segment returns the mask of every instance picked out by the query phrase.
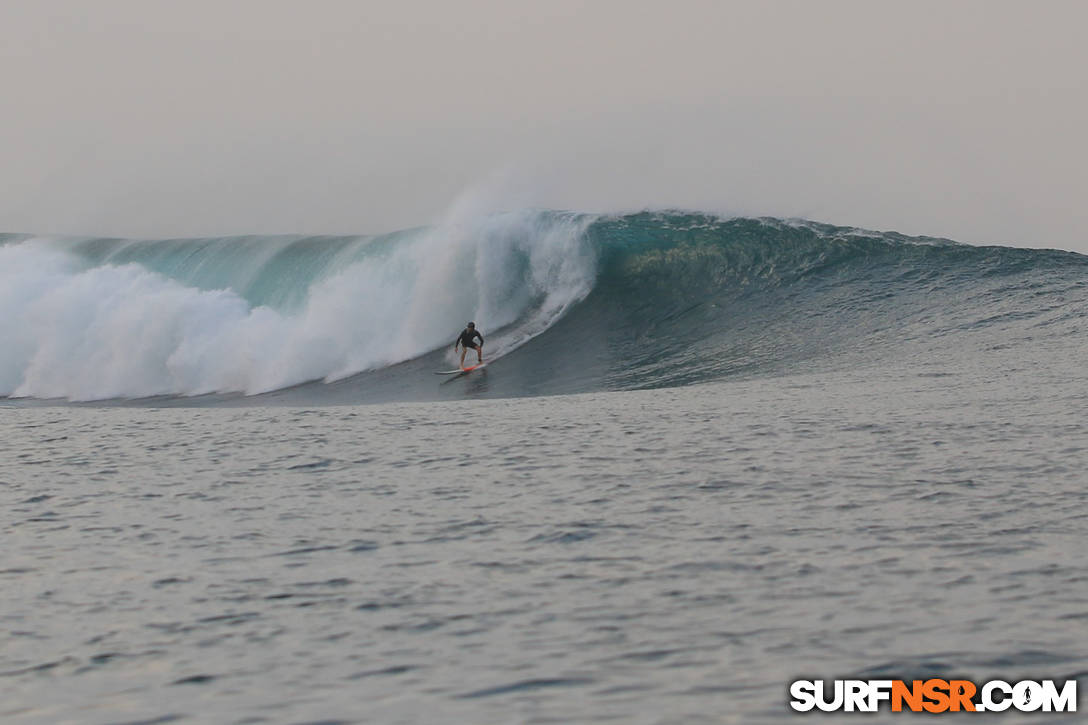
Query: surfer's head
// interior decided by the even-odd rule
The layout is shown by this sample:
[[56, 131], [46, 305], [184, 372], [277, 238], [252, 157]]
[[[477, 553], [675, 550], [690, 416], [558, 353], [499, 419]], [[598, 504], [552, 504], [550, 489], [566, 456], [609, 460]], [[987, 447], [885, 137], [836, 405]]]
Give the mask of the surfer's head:
[[475, 325], [474, 326], [474, 322], [468, 322], [467, 324], [467, 328], [470, 329], [474, 329]]

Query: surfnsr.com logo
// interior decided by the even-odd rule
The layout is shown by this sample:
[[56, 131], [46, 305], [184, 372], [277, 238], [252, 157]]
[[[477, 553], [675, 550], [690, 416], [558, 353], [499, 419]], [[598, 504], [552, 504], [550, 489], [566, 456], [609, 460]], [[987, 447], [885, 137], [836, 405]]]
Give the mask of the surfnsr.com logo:
[[979, 685], [967, 680], [927, 679], [910, 681], [898, 680], [797, 680], [790, 684], [790, 708], [800, 712], [818, 711], [875, 712], [886, 706], [893, 712], [1001, 712], [1011, 709], [1023, 712], [1077, 712], [1077, 680], [1067, 680], [1059, 687], [1054, 680], [1007, 682], [994, 679]]

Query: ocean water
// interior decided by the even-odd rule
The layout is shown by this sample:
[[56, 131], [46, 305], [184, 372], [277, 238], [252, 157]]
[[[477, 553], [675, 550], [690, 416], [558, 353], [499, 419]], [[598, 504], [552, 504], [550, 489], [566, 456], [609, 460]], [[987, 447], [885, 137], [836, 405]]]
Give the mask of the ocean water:
[[[793, 679], [954, 677], [1088, 681], [1088, 565], [1086, 561], [1088, 258], [1063, 252], [971, 246], [808, 223], [656, 213], [606, 218], [535, 212], [383, 237], [192, 240], [58, 240], [9, 235], [0, 246], [0, 392], [0, 532], [0, 721], [7, 723], [546, 723], [777, 723], [803, 718], [787, 708]], [[449, 364], [452, 339], [469, 316], [485, 331], [489, 368], [450, 380], [431, 375]]]

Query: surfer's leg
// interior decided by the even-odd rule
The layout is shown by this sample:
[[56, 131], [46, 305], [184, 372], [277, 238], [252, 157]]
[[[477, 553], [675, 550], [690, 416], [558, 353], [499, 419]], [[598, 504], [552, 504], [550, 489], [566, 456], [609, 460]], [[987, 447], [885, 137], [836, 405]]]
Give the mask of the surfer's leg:
[[462, 350], [460, 356], [460, 367], [464, 368], [464, 360], [467, 352], [467, 348], [462, 348]]
[[478, 361], [481, 365], [483, 363], [482, 354], [482, 344], [481, 346], [477, 346], [476, 349], [478, 357]]

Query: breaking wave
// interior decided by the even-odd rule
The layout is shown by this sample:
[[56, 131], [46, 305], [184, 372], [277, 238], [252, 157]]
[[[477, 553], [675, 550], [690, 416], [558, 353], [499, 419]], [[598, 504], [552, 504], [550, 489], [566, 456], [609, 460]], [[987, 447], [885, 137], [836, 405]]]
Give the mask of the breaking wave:
[[0, 243], [0, 395], [85, 400], [237, 393], [252, 396], [317, 381], [295, 400], [346, 401], [455, 397], [464, 390], [439, 384], [427, 373], [450, 362], [453, 337], [470, 318], [486, 333], [492, 384], [484, 392], [511, 395], [680, 385], [742, 374], [773, 374], [846, 358], [859, 365], [891, 349], [921, 351], [947, 338], [999, 326], [1062, 324], [1076, 333], [1084, 317], [1088, 258], [1065, 252], [960, 245], [950, 241], [775, 219], [727, 219], [692, 213], [641, 213], [615, 217], [530, 210], [374, 237], [245, 237], [165, 240], [55, 239], [6, 235]]

